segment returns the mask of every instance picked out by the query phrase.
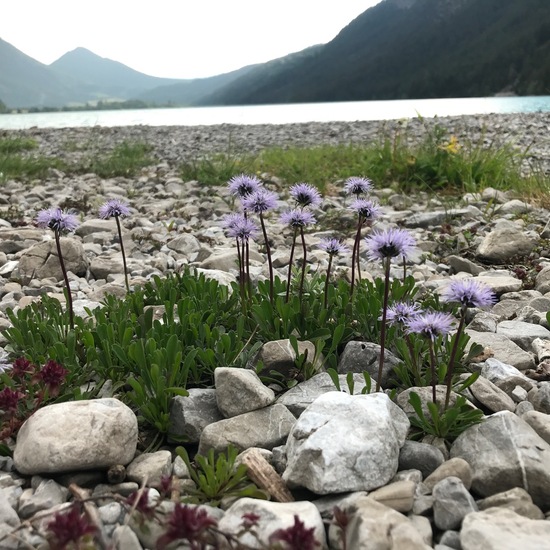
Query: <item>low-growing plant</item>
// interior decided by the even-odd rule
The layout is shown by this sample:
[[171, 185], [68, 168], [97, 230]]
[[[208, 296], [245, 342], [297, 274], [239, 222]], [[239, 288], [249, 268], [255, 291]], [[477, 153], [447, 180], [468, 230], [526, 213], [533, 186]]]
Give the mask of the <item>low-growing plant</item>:
[[247, 468], [245, 464], [234, 465], [239, 451], [230, 444], [225, 453], [219, 453], [217, 458], [213, 448], [209, 450], [206, 456], [198, 454], [194, 457], [195, 466], [193, 465], [185, 448], [180, 446], [176, 450], [179, 457], [183, 460], [187, 467], [191, 478], [197, 488], [186, 490], [186, 494], [183, 498], [184, 502], [199, 504], [209, 504], [213, 506], [219, 506], [223, 498], [240, 498], [247, 497], [263, 499], [267, 499], [269, 496], [247, 478]]
[[90, 171], [102, 178], [106, 178], [120, 176], [128, 177], [136, 175], [140, 169], [153, 164], [154, 160], [152, 154], [152, 146], [143, 142], [134, 142], [124, 141], [113, 149], [108, 156], [95, 155], [79, 168], [82, 171]]

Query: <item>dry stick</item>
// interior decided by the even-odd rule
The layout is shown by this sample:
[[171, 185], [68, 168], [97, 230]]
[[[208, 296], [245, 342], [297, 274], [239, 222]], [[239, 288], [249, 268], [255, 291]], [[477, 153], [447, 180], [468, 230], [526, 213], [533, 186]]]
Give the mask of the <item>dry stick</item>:
[[389, 281], [391, 258], [388, 257], [383, 260], [386, 262], [385, 269], [385, 280], [383, 302], [382, 312], [380, 344], [381, 348], [380, 353], [378, 373], [376, 388], [376, 392], [380, 391], [381, 382], [383, 370], [385, 354], [386, 326], [387, 312], [389, 293]]
[[128, 277], [128, 273], [124, 247], [122, 235], [121, 226], [119, 219], [119, 215], [115, 215], [115, 218], [117, 226], [123, 262], [125, 277], [125, 283], [127, 292], [130, 292]]
[[458, 328], [455, 337], [455, 341], [452, 348], [447, 371], [446, 378], [446, 389], [445, 404], [444, 408], [447, 409], [449, 404], [452, 385], [452, 377], [454, 370], [454, 365], [458, 347], [459, 340], [465, 323], [467, 306], [461, 306], [461, 315]]
[[56, 244], [60, 265], [65, 283], [66, 287], [67, 295], [67, 306], [69, 313], [70, 328], [74, 330], [74, 321], [73, 304], [71, 291], [68, 277], [66, 269], [63, 258], [60, 241], [59, 231], [56, 229], [54, 232]]
[[69, 490], [81, 503], [90, 522], [96, 529], [96, 535], [95, 537], [101, 549], [107, 549], [109, 546], [105, 538], [104, 527], [97, 508], [93, 502], [85, 500], [90, 496], [88, 491], [83, 489], [74, 483], [69, 484]]

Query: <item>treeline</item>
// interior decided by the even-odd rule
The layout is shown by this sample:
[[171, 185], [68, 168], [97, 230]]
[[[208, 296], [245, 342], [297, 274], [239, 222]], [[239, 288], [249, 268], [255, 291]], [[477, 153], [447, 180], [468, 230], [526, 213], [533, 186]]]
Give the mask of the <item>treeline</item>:
[[164, 108], [175, 107], [171, 103], [160, 105], [146, 102], [139, 100], [111, 101], [88, 102], [81, 105], [71, 105], [60, 107], [43, 106], [20, 109], [9, 109], [0, 99], [0, 113], [30, 113], [53, 112], [95, 111], [100, 110], [116, 110], [139, 109]]

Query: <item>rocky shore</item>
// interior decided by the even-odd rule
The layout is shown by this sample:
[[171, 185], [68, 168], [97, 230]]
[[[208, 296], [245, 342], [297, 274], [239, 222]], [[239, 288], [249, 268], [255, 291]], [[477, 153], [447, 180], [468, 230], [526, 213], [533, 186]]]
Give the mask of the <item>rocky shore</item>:
[[[489, 311], [473, 311], [467, 330], [471, 338], [485, 348], [485, 356], [473, 367], [482, 373], [467, 397], [487, 415], [484, 422], [467, 430], [449, 449], [437, 440], [406, 441], [411, 411], [406, 391], [393, 402], [384, 393], [360, 396], [337, 392], [324, 372], [278, 396], [247, 371], [219, 368], [215, 386], [175, 400], [171, 420], [173, 433], [194, 437], [200, 452], [224, 449], [229, 442], [247, 453], [258, 453], [274, 467], [273, 479], [281, 481], [272, 503], [243, 498], [221, 509], [206, 508], [226, 532], [237, 533], [244, 513], [256, 513], [263, 542], [274, 530], [291, 526], [297, 513], [324, 548], [343, 548], [336, 525], [326, 529], [322, 522], [334, 522], [332, 511], [336, 504], [351, 517], [346, 536], [348, 550], [367, 548], [456, 550], [550, 548], [550, 324], [550, 230], [548, 210], [492, 189], [455, 198], [404, 195], [380, 187], [373, 192], [383, 206], [378, 228], [396, 224], [410, 230], [419, 244], [409, 269], [422, 291], [437, 292], [447, 285], [451, 277], [473, 277], [492, 287], [499, 300]], [[227, 190], [182, 180], [177, 169], [182, 160], [215, 152], [256, 151], [269, 146], [363, 143], [378, 139], [381, 131], [407, 128], [407, 137], [414, 139], [437, 121], [460, 139], [482, 140], [489, 146], [505, 143], [529, 150], [528, 159], [550, 170], [550, 114], [490, 115], [419, 121], [310, 124], [275, 126], [158, 127], [34, 129], [6, 133], [34, 137], [42, 154], [74, 158], [88, 149], [107, 150], [126, 139], [151, 142], [159, 162], [134, 178], [101, 179], [93, 173], [75, 177], [55, 171], [38, 183], [5, 182], [0, 202], [0, 329], [9, 327], [6, 310], [22, 308], [47, 293], [64, 301], [60, 269], [52, 236], [32, 223], [38, 210], [66, 204], [82, 215], [76, 234], [61, 239], [77, 315], [100, 305], [105, 294], [125, 295], [123, 268], [114, 220], [98, 220], [97, 209], [106, 199], [119, 198], [129, 202], [133, 214], [122, 222], [132, 286], [187, 265], [225, 284], [235, 280], [236, 249], [221, 227], [222, 218], [235, 207]], [[162, 475], [173, 473], [184, 488], [190, 475], [171, 447], [147, 454], [136, 453], [138, 432], [135, 414], [115, 399], [107, 398], [96, 402], [68, 403], [46, 408], [20, 432], [14, 459], [0, 459], [0, 548], [46, 548], [44, 512], [63, 508], [81, 486], [98, 498], [93, 505], [99, 547], [129, 550], [156, 547], [158, 528], [142, 529], [117, 498], [147, 485], [157, 489]], [[329, 257], [316, 247], [320, 237], [335, 234], [352, 244], [354, 213], [347, 210], [349, 202], [334, 181], [335, 192], [325, 199], [316, 216], [319, 223], [306, 236], [311, 269], [325, 272]], [[338, 368], [345, 389], [345, 372], [357, 372], [356, 393], [361, 393], [364, 368], [376, 371], [377, 343], [350, 342], [342, 354]], [[285, 279], [292, 233], [273, 214], [267, 221], [278, 275]], [[292, 350], [286, 341], [266, 343], [261, 360], [293, 364]], [[268, 276], [262, 246], [253, 246], [251, 275], [255, 281]], [[266, 174], [266, 186], [280, 194], [280, 213], [288, 201], [288, 184]], [[380, 276], [380, 266], [362, 257], [363, 277]], [[337, 268], [344, 274], [348, 264], [344, 257]], [[168, 515], [175, 505], [167, 501], [164, 513]], [[124, 438], [111, 426], [124, 426]]]

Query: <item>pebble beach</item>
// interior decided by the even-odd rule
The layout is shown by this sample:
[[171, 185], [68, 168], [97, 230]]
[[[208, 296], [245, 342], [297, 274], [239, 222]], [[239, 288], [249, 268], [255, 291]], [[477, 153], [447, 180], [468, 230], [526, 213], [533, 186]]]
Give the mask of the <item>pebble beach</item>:
[[[410, 195], [375, 186], [373, 194], [383, 208], [377, 227], [403, 226], [413, 234], [419, 247], [410, 260], [409, 272], [423, 292], [440, 292], [452, 278], [475, 278], [490, 287], [499, 299], [489, 310], [472, 312], [467, 329], [470, 338], [484, 347], [487, 354], [474, 366], [482, 375], [468, 391], [468, 399], [487, 414], [484, 422], [467, 430], [449, 449], [439, 441], [406, 441], [410, 411], [406, 391], [392, 401], [385, 395], [357, 396], [336, 392], [324, 372], [278, 396], [257, 382], [222, 368], [216, 386], [189, 398], [177, 398], [172, 413], [172, 432], [195, 435], [199, 451], [221, 450], [230, 442], [243, 451], [256, 449], [297, 497], [294, 502], [239, 500], [223, 509], [206, 508], [222, 529], [236, 533], [243, 513], [258, 514], [262, 534], [289, 525], [296, 513], [314, 530], [321, 548], [344, 549], [335, 526], [328, 527], [335, 504], [354, 517], [347, 534], [347, 550], [365, 548], [463, 550], [497, 550], [526, 547], [550, 550], [550, 325], [550, 211], [492, 187], [450, 199], [421, 193]], [[64, 303], [62, 278], [52, 236], [33, 224], [38, 210], [68, 204], [81, 218], [76, 232], [62, 239], [76, 315], [99, 306], [106, 294], [125, 296], [124, 275], [115, 221], [98, 219], [98, 207], [108, 199], [123, 199], [133, 212], [122, 223], [131, 286], [188, 267], [228, 285], [237, 279], [235, 248], [222, 229], [222, 218], [236, 208], [228, 190], [181, 179], [179, 164], [217, 153], [256, 153], [265, 148], [370, 143], [399, 133], [412, 143], [440, 124], [461, 143], [482, 143], [487, 147], [512, 146], [524, 155], [522, 168], [550, 174], [550, 112], [384, 121], [237, 126], [104, 127], [0, 131], [0, 137], [26, 136], [38, 141], [37, 153], [74, 161], [91, 150], [100, 154], [127, 140], [150, 143], [157, 161], [134, 178], [100, 178], [94, 173], [72, 176], [53, 169], [45, 179], [29, 183], [6, 181], [0, 197], [0, 329], [10, 328], [7, 310], [25, 307], [47, 292]], [[75, 495], [73, 482], [102, 499], [94, 502], [99, 547], [129, 550], [154, 549], [161, 532], [155, 527], [145, 531], [111, 495], [127, 495], [145, 484], [155, 485], [163, 475], [172, 474], [185, 486], [190, 476], [169, 445], [154, 453], [137, 452], [137, 422], [130, 408], [105, 395], [105, 410], [70, 409], [54, 410], [34, 426], [29, 425], [17, 441], [15, 458], [0, 458], [0, 548], [46, 548], [44, 512], [63, 508]], [[316, 215], [318, 222], [306, 237], [310, 267], [323, 273], [328, 264], [328, 255], [317, 248], [320, 238], [334, 233], [352, 247], [355, 214], [348, 209], [349, 200], [335, 182]], [[277, 275], [286, 278], [292, 232], [272, 214], [267, 221]], [[350, 342], [340, 359], [339, 372], [361, 372], [376, 350], [372, 343]], [[118, 440], [101, 431], [92, 445], [83, 427], [98, 414], [124, 424], [128, 437]], [[378, 442], [367, 462], [378, 467], [355, 467], [362, 450], [349, 443], [349, 433], [359, 432], [358, 440]], [[268, 276], [263, 247], [252, 245], [251, 276], [255, 282]], [[268, 173], [264, 184], [280, 195], [279, 213], [287, 207], [289, 184]], [[365, 279], [381, 276], [381, 266], [363, 256], [360, 266]], [[45, 426], [60, 424], [77, 413], [79, 428], [49, 433]], [[323, 440], [315, 449], [304, 444], [315, 422]], [[112, 452], [109, 465], [92, 460], [101, 450]], [[72, 450], [64, 463], [56, 450], [71, 442]], [[346, 277], [347, 259], [341, 258], [334, 270]], [[0, 367], [8, 368], [8, 350], [0, 349]], [[338, 472], [331, 471], [334, 448], [339, 449]], [[267, 365], [272, 358], [268, 345], [261, 360]], [[110, 481], [105, 472], [121, 467]], [[391, 276], [399, 277], [403, 269], [396, 265]], [[185, 412], [193, 406], [193, 422]], [[299, 498], [305, 488], [309, 498]], [[246, 385], [246, 397], [238, 393]]]

